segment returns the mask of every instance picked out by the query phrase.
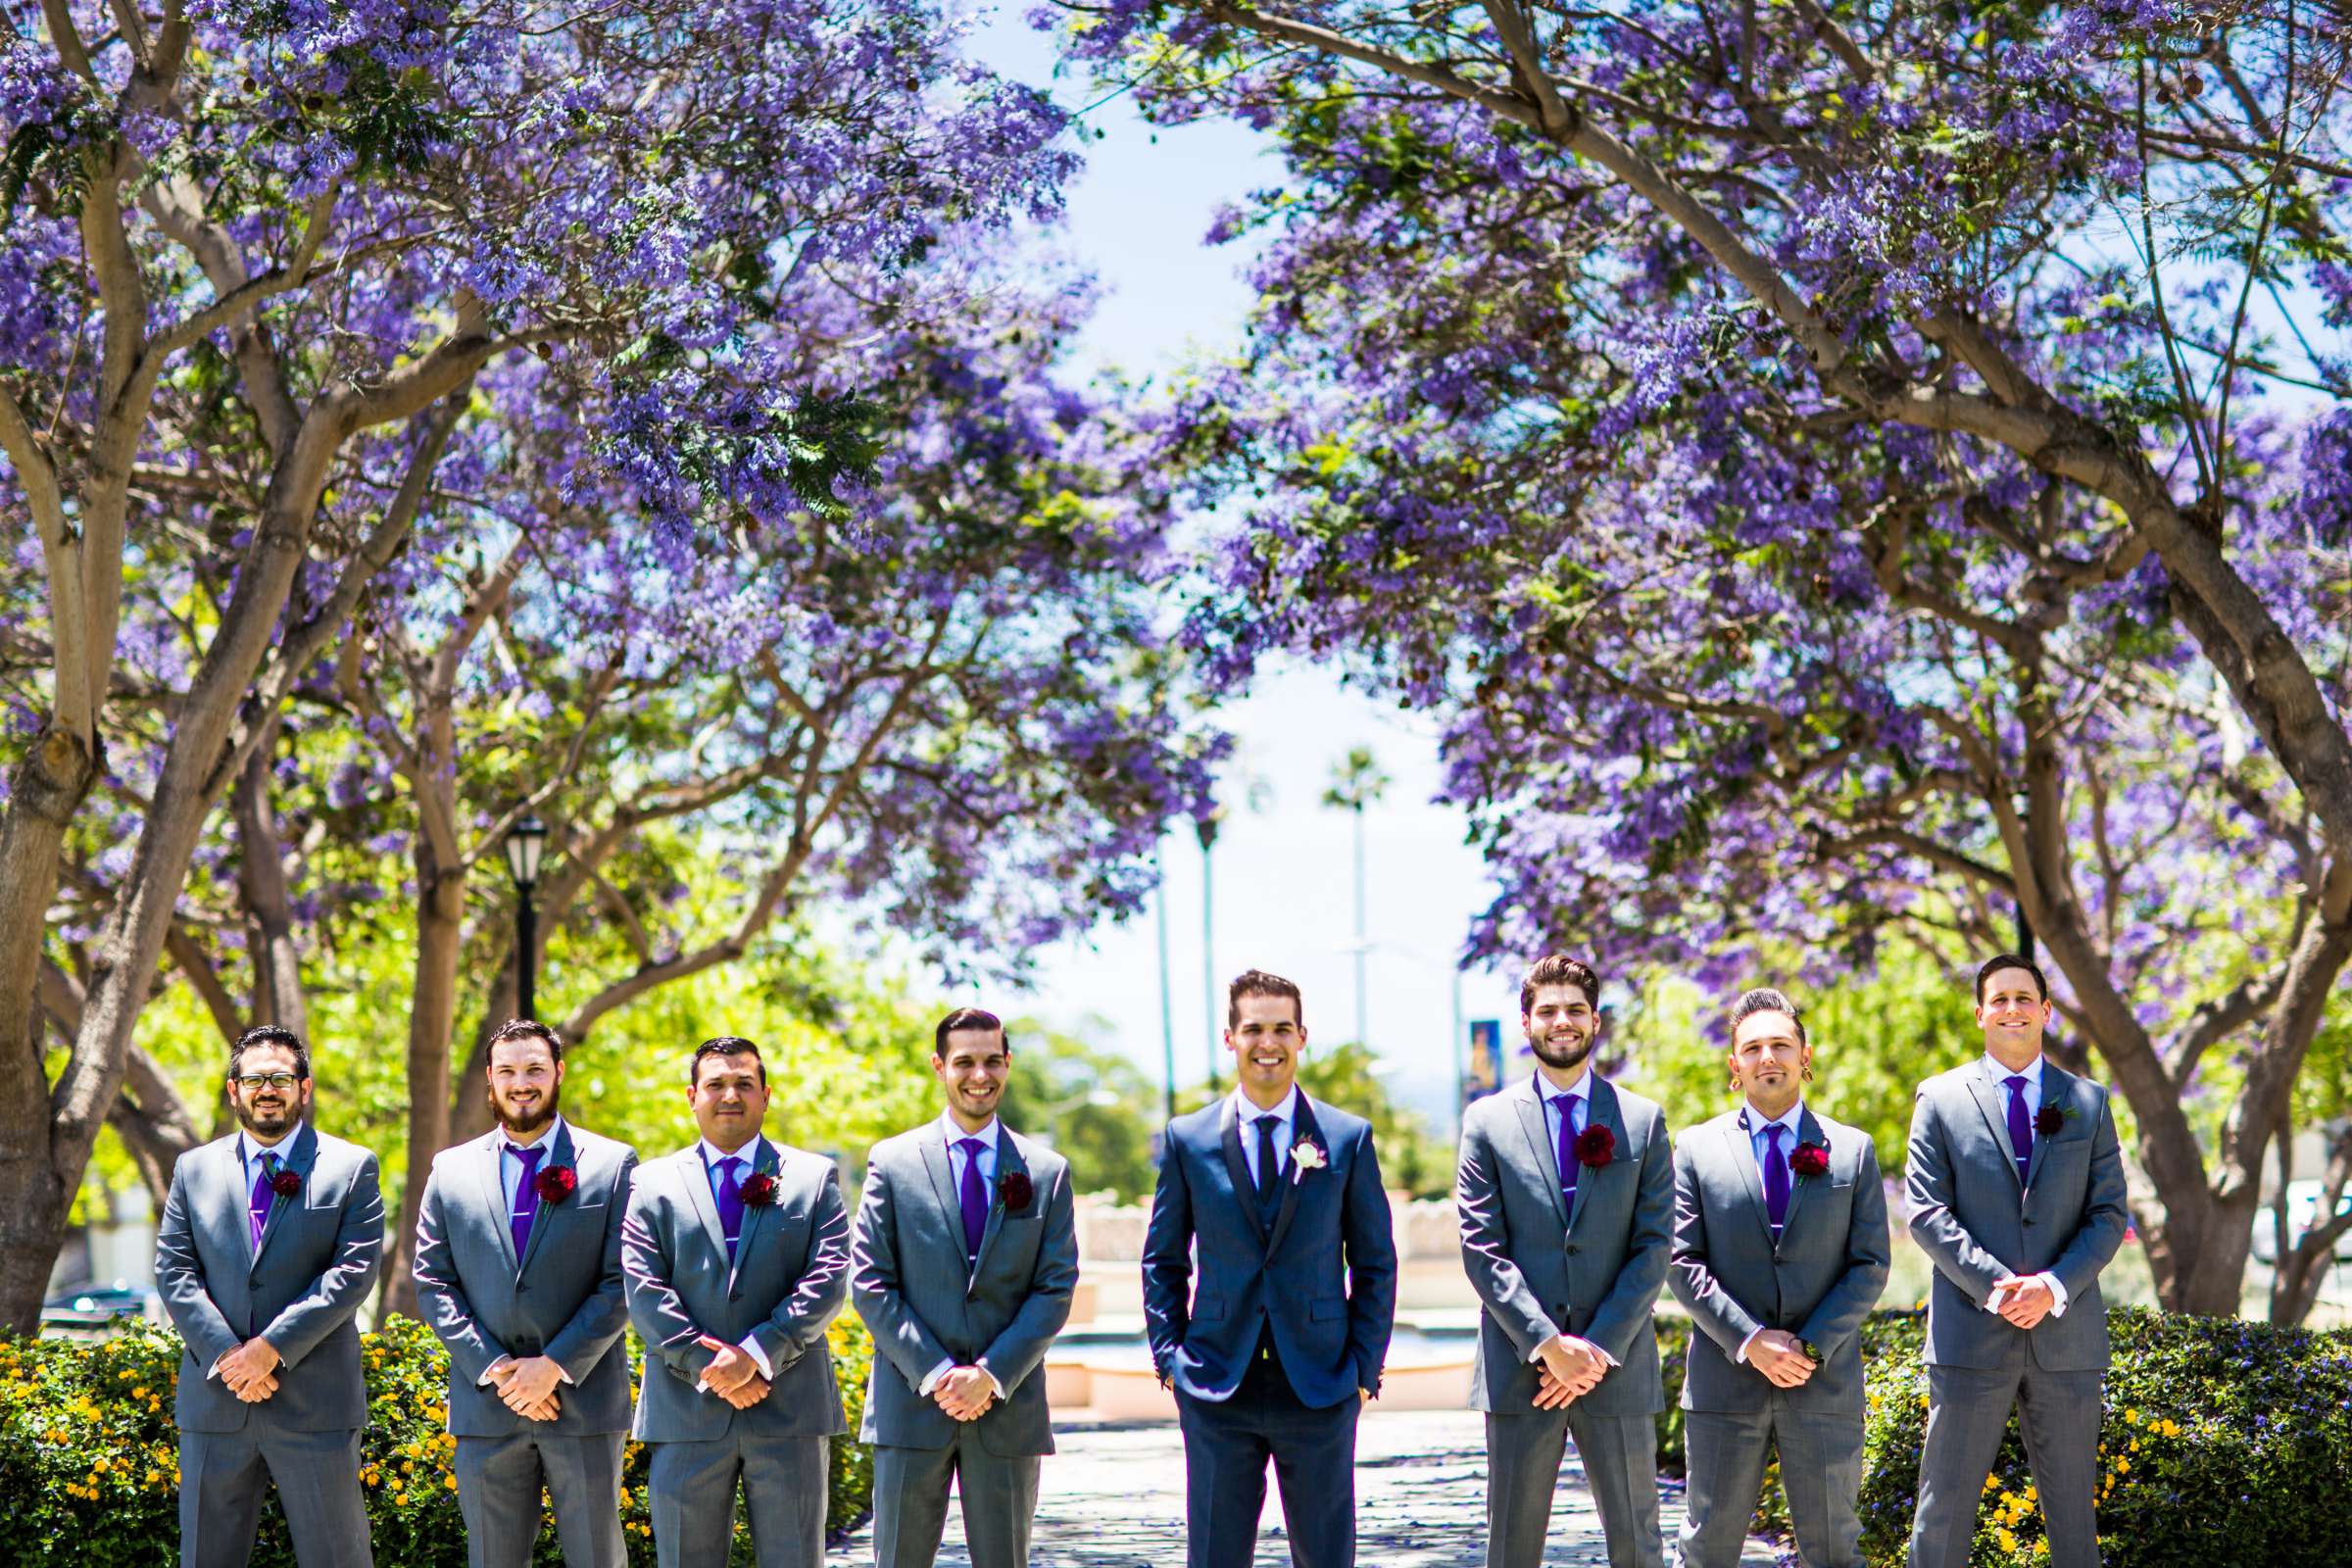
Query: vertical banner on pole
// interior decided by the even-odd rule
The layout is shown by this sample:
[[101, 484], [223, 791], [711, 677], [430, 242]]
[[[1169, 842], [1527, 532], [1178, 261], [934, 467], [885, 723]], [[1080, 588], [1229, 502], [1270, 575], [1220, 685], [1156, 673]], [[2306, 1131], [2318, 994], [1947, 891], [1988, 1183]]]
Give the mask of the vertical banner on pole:
[[1474, 1019], [1468, 1024], [1466, 1060], [1462, 1071], [1461, 1100], [1463, 1105], [1502, 1088], [1501, 1021], [1494, 1019]]

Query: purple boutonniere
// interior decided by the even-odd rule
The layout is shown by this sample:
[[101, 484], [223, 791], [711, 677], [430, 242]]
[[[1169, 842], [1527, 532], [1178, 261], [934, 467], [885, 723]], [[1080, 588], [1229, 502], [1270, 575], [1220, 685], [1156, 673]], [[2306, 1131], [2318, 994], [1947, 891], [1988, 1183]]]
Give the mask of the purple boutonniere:
[[302, 1192], [303, 1182], [300, 1174], [288, 1168], [281, 1167], [270, 1176], [269, 1185], [273, 1194], [281, 1198], [294, 1198]]
[[1010, 1171], [1000, 1176], [998, 1183], [998, 1199], [1007, 1215], [1025, 1212], [1031, 1204], [1034, 1195], [1033, 1185], [1028, 1175], [1020, 1171]]

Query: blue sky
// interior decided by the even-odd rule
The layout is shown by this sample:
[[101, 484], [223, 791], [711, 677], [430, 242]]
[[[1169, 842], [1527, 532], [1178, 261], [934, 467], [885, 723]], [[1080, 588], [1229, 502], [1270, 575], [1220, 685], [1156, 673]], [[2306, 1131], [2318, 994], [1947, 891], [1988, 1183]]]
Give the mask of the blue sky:
[[[1430, 804], [1440, 781], [1433, 732], [1340, 683], [1335, 671], [1297, 664], [1280, 670], [1223, 717], [1239, 741], [1228, 800], [1254, 782], [1265, 807], [1232, 813], [1214, 850], [1215, 941], [1204, 967], [1201, 854], [1189, 827], [1165, 844], [1171, 1007], [1180, 1079], [1202, 1078], [1212, 1045], [1209, 975], [1221, 979], [1252, 964], [1292, 976], [1304, 990], [1310, 1047], [1355, 1036], [1350, 822], [1317, 804], [1335, 763], [1353, 746], [1370, 745], [1394, 782], [1384, 803], [1368, 810], [1368, 1037], [1402, 1096], [1451, 1126], [1451, 965], [1472, 915], [1495, 895], [1459, 810]], [[1193, 355], [1225, 352], [1237, 341], [1251, 295], [1240, 276], [1248, 249], [1202, 245], [1217, 208], [1281, 177], [1262, 137], [1228, 122], [1155, 129], [1117, 97], [1086, 114], [1085, 171], [1070, 191], [1063, 244], [1103, 287], [1101, 308], [1077, 350], [1080, 367], [1163, 374]], [[1123, 927], [1105, 926], [1042, 957], [1036, 994], [1004, 1004], [1118, 1048], [1158, 1079], [1162, 1054], [1156, 927], [1149, 919]], [[1020, 21], [1026, 0], [979, 15], [972, 52], [1002, 73], [1048, 88], [1073, 110], [1102, 96], [1078, 75], [1055, 76], [1052, 43]], [[1516, 976], [1464, 975], [1463, 1015], [1504, 1019], [1506, 1038], [1516, 1039]]]

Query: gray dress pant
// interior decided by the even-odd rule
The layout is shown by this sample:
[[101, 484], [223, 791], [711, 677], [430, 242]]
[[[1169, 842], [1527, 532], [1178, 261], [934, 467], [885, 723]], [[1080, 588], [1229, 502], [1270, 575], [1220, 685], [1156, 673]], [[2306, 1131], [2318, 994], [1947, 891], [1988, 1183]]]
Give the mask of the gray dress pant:
[[2014, 1402], [2049, 1543], [2051, 1568], [2098, 1568], [2100, 1561], [2093, 1497], [2104, 1374], [2099, 1370], [2054, 1371], [2034, 1367], [2022, 1358], [2015, 1367], [1993, 1370], [1930, 1366], [1930, 1403], [1910, 1554], [1911, 1568], [1967, 1568], [1986, 1479], [1997, 1456]]
[[252, 1419], [243, 1430], [228, 1433], [181, 1432], [179, 1511], [182, 1568], [245, 1568], [253, 1550], [265, 1487], [274, 1483], [288, 1523], [297, 1562], [305, 1568], [372, 1568], [369, 1529], [360, 1478], [360, 1430], [352, 1429], [314, 1431], [277, 1430]]
[[728, 1436], [714, 1441], [651, 1443], [649, 1491], [660, 1568], [724, 1568], [732, 1545], [739, 1480], [759, 1568], [821, 1568], [827, 1509], [829, 1440], [819, 1437], [777, 1438], [744, 1434], [740, 1424]]
[[1679, 1538], [1681, 1568], [1737, 1568], [1758, 1501], [1771, 1450], [1776, 1443], [1800, 1563], [1806, 1568], [1863, 1568], [1856, 1509], [1863, 1469], [1864, 1412], [1800, 1407], [1777, 1393], [1764, 1409], [1746, 1412], [1687, 1412], [1688, 1516]]
[[624, 1433], [575, 1435], [532, 1431], [502, 1437], [458, 1437], [454, 1464], [460, 1504], [466, 1531], [468, 1568], [528, 1568], [541, 1525], [540, 1495], [543, 1485], [551, 1503], [565, 1568], [624, 1568], [626, 1555], [618, 1510]]
[[1002, 1456], [990, 1452], [975, 1427], [966, 1423], [952, 1446], [936, 1449], [879, 1446], [874, 1448], [874, 1528], [876, 1568], [933, 1568], [944, 1534], [951, 1481], [958, 1497], [970, 1568], [1027, 1568], [1042, 1462], [1038, 1455]]
[[1602, 1523], [1610, 1568], [1664, 1568], [1656, 1477], [1654, 1415], [1607, 1415], [1571, 1405], [1566, 1410], [1538, 1410], [1522, 1415], [1487, 1414], [1488, 1489], [1487, 1568], [1538, 1568], [1541, 1563], [1566, 1442], [1573, 1438]]

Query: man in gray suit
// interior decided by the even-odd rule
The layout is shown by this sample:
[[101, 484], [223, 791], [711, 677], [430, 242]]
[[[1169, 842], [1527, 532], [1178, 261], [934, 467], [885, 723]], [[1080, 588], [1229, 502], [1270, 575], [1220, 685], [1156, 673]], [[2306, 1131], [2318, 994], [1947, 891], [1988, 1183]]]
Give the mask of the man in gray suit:
[[753, 1041], [728, 1035], [704, 1042], [689, 1061], [689, 1102], [702, 1135], [696, 1144], [639, 1169], [629, 1202], [622, 1247], [628, 1308], [647, 1353], [633, 1435], [651, 1446], [649, 1489], [658, 1557], [663, 1568], [699, 1568], [728, 1561], [740, 1481], [759, 1568], [819, 1568], [827, 1511], [828, 1439], [847, 1429], [824, 1334], [846, 1298], [850, 1226], [832, 1160], [768, 1141], [760, 1131], [770, 1097], [762, 1058]]
[[1665, 1403], [1651, 1311], [1666, 1275], [1672, 1212], [1671, 1151], [1660, 1106], [1597, 1078], [1589, 1063], [1600, 1027], [1597, 978], [1590, 967], [1562, 954], [1540, 959], [1521, 985], [1522, 1023], [1539, 1067], [1531, 1080], [1472, 1103], [1463, 1118], [1457, 1197], [1464, 1263], [1483, 1307], [1473, 1375], [1472, 1405], [1487, 1414], [1489, 1568], [1534, 1568], [1541, 1562], [1565, 1442], [1573, 1437], [1601, 1517], [1611, 1568], [1657, 1568], [1663, 1561], [1656, 1488], [1655, 1416]]
[[1986, 1055], [1927, 1081], [1918, 1091], [1909, 1142], [1906, 1191], [1912, 1234], [1936, 1265], [1923, 1359], [1929, 1367], [1930, 1402], [1910, 1557], [1912, 1568], [1965, 1568], [1984, 1486], [2015, 1404], [2033, 1468], [2054, 1568], [2096, 1568], [2099, 1558], [2093, 1499], [2095, 1459], [2109, 1344], [2098, 1279], [2128, 1228], [2126, 1182], [2107, 1090], [2046, 1061], [2041, 1035], [2051, 1016], [2046, 980], [2030, 958], [2005, 954], [1984, 963], [1976, 979], [1977, 1018]]
[[1695, 1323], [1681, 1403], [1687, 1414], [1688, 1518], [1680, 1537], [1682, 1568], [1737, 1568], [1772, 1446], [1777, 1444], [1800, 1562], [1807, 1568], [1862, 1568], [1856, 1506], [1862, 1476], [1865, 1407], [1859, 1327], [1886, 1285], [1891, 1247], [1884, 1193], [1873, 1142], [1860, 1131], [1819, 1115], [1803, 1102], [1802, 1083], [1812, 1078], [1813, 1051], [1794, 1004], [1777, 990], [1745, 992], [1734, 1006], [1728, 1067], [1743, 1105], [1684, 1134], [1675, 1152], [1675, 1221], [1669, 1284]]
[[224, 1089], [240, 1132], [186, 1152], [174, 1167], [157, 1243], [156, 1277], [165, 1304], [183, 1341], [174, 1406], [179, 1436], [181, 1568], [242, 1568], [251, 1556], [265, 1486], [275, 1482], [300, 1564], [367, 1568], [372, 1559], [360, 1473], [360, 1439], [368, 1411], [355, 1312], [374, 1282], [380, 1259], [383, 1216], [376, 1156], [349, 1143], [318, 1133], [308, 1119], [314, 1088], [306, 1046], [283, 1027], [260, 1026], [242, 1034], [229, 1055]]
[[959, 1495], [971, 1568], [1026, 1568], [1043, 1455], [1054, 1450], [1041, 1361], [1068, 1316], [1079, 1270], [1073, 1197], [1066, 1160], [1000, 1123], [997, 1113], [1012, 1056], [1003, 1023], [985, 1010], [962, 1007], [937, 1024], [932, 1066], [947, 1099], [942, 1118], [878, 1144], [871, 1152], [853, 1244], [852, 1296], [876, 1347], [861, 1434], [874, 1447], [875, 1560], [879, 1568], [932, 1568], [942, 1540], [952, 1481]]
[[564, 1046], [553, 1028], [515, 1019], [499, 1028], [490, 1045], [486, 1092], [498, 1125], [488, 1135], [436, 1155], [421, 1203], [413, 1266], [421, 1311], [449, 1353], [448, 1428], [456, 1437], [455, 1470], [470, 1568], [526, 1568], [541, 1526], [541, 1488], [551, 1500], [564, 1562], [572, 1568], [619, 1568], [626, 1557], [617, 1511], [622, 1449], [629, 1412], [619, 1229], [637, 1154], [628, 1146], [573, 1127], [560, 1112]]

